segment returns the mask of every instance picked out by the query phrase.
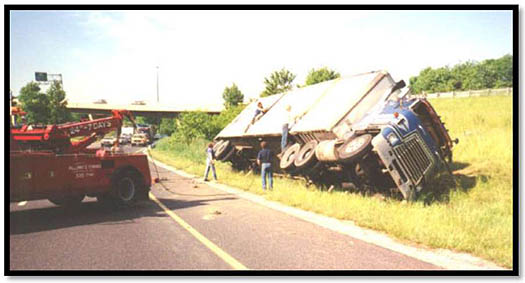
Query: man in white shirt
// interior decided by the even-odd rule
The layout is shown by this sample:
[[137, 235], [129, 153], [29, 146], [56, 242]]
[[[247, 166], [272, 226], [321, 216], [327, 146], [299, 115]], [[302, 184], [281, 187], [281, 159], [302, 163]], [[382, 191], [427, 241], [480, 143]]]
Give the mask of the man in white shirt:
[[293, 117], [291, 111], [291, 106], [287, 105], [285, 109], [286, 111], [285, 110], [286, 115], [284, 123], [282, 127], [281, 151], [281, 154], [284, 153], [287, 143], [289, 129], [294, 125], [296, 121], [296, 117]]

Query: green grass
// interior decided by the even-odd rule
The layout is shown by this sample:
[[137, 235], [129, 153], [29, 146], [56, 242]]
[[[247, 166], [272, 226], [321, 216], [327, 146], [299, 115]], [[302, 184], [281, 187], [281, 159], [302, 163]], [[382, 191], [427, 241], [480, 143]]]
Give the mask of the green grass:
[[[402, 241], [411, 242], [434, 248], [443, 248], [469, 253], [492, 261], [507, 268], [512, 268], [512, 153], [512, 97], [495, 96], [491, 97], [434, 99], [431, 102], [449, 130], [452, 138], [459, 138], [460, 142], [454, 149], [454, 163], [452, 167], [459, 184], [456, 188], [451, 185], [449, 179], [444, 176], [435, 180], [434, 189], [423, 192], [417, 201], [409, 203], [393, 199], [384, 199], [336, 190], [331, 192], [305, 185], [304, 181], [276, 177], [274, 191], [264, 195], [265, 198], [340, 219], [351, 220], [360, 226], [385, 232]], [[172, 139], [164, 139], [152, 152], [153, 156], [160, 161], [193, 174], [202, 175], [205, 168], [205, 153], [206, 141], [197, 141], [189, 145], [175, 143]], [[262, 194], [259, 175], [249, 175], [233, 171], [228, 164], [218, 163], [217, 169], [220, 182], [257, 194]]]

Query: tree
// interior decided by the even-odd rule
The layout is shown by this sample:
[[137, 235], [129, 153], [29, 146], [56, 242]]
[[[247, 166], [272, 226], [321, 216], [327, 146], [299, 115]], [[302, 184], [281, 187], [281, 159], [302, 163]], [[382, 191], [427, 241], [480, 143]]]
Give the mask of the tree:
[[62, 87], [61, 83], [55, 81], [51, 84], [46, 93], [42, 93], [39, 84], [35, 82], [31, 82], [22, 88], [18, 98], [22, 105], [22, 109], [27, 113], [26, 118], [28, 124], [59, 124], [80, 119], [80, 115], [74, 115], [67, 109], [65, 101], [66, 94]]
[[175, 119], [167, 118], [162, 118], [160, 124], [159, 128], [159, 132], [162, 134], [171, 135], [176, 130], [176, 126]]
[[496, 83], [496, 87], [511, 87], [513, 82], [513, 59], [512, 55], [508, 54], [504, 56], [497, 60], [497, 64], [496, 69], [497, 69], [498, 79]]
[[210, 123], [210, 119], [208, 114], [204, 112], [196, 111], [194, 112], [186, 112], [181, 114], [177, 120], [177, 130], [175, 133], [175, 137], [179, 140], [188, 144], [197, 138], [206, 138], [208, 133], [208, 126]]
[[26, 118], [28, 124], [48, 124], [49, 120], [49, 98], [45, 94], [40, 92], [40, 88], [37, 82], [30, 82], [25, 86], [21, 88], [20, 94], [18, 98], [22, 105], [22, 109], [27, 113]]
[[306, 86], [315, 84], [326, 81], [335, 79], [340, 77], [340, 74], [334, 71], [327, 68], [328, 67], [324, 67], [317, 70], [312, 69], [309, 73], [306, 78], [305, 84]]
[[264, 97], [287, 91], [292, 89], [292, 83], [296, 76], [296, 75], [287, 70], [283, 68], [279, 71], [275, 71], [271, 74], [269, 78], [267, 77], [264, 79], [265, 89], [260, 96]]
[[[173, 120], [174, 134], [171, 136], [177, 141], [183, 142], [188, 144], [199, 138], [203, 138], [207, 140], [211, 140], [241, 112], [247, 105], [240, 104], [240, 105], [230, 107], [224, 110], [218, 115], [211, 115], [204, 112], [189, 112], [183, 113], [175, 120]], [[161, 122], [161, 132], [163, 127]]]
[[229, 108], [233, 106], [236, 106], [243, 102], [244, 98], [244, 96], [235, 83], [230, 87], [225, 87], [223, 94], [224, 104], [226, 108]]
[[224, 110], [218, 115], [213, 116], [214, 129], [217, 131], [212, 135], [214, 136], [216, 135], [225, 127], [239, 115], [241, 111], [245, 109], [246, 105], [242, 104], [236, 106], [228, 108]]
[[472, 90], [498, 87], [512, 87], [513, 70], [512, 61], [512, 55], [508, 54], [498, 59], [488, 59], [481, 62], [469, 61], [458, 64], [451, 68], [447, 67], [443, 67], [435, 69], [429, 67], [421, 71], [418, 76], [410, 78], [410, 84], [415, 93], [419, 93], [423, 91], [428, 92], [438, 92], [458, 90]]
[[136, 125], [137, 124], [147, 124], [145, 120], [145, 117], [141, 116], [137, 116], [135, 117], [134, 117]]
[[145, 116], [145, 120], [146, 124], [158, 126], [160, 125], [161, 119], [160, 117], [150, 116]]
[[53, 124], [60, 124], [65, 122], [72, 121], [73, 117], [70, 112], [66, 107], [65, 98], [66, 94], [62, 87], [61, 83], [54, 81], [50, 87], [47, 91], [47, 95], [49, 100], [49, 122]]

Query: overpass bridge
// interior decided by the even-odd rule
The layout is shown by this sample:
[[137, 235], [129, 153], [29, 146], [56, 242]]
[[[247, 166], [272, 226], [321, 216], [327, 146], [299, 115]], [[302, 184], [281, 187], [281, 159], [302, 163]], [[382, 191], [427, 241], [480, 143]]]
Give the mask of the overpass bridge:
[[134, 116], [142, 116], [160, 118], [172, 118], [184, 112], [201, 111], [210, 114], [219, 114], [224, 108], [220, 105], [210, 105], [199, 107], [189, 105], [151, 104], [124, 104], [102, 103], [72, 102], [68, 101], [66, 107], [72, 112], [76, 113], [91, 114], [95, 115], [100, 114], [106, 115], [114, 109], [125, 109], [131, 111]]

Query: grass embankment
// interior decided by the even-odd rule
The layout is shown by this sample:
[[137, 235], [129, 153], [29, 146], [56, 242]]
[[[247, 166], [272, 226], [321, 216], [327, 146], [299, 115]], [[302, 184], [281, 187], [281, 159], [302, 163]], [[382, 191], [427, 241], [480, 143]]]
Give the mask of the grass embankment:
[[[495, 262], [509, 269], [512, 265], [512, 97], [481, 97], [476, 98], [435, 99], [431, 101], [436, 110], [441, 116], [450, 132], [451, 137], [460, 139], [460, 143], [454, 148], [454, 163], [452, 167], [459, 184], [455, 189], [446, 176], [437, 180], [434, 189], [423, 193], [416, 202], [408, 203], [393, 199], [384, 199], [339, 191], [329, 192], [306, 186], [304, 181], [276, 177], [274, 191], [265, 194], [265, 198], [336, 218], [354, 221], [357, 225], [385, 232], [401, 240], [413, 242], [435, 248], [443, 248], [469, 253]], [[169, 139], [164, 139], [152, 152], [153, 156], [160, 161], [193, 174], [202, 175], [205, 168], [205, 153], [206, 141], [197, 141], [189, 145], [175, 143]], [[219, 182], [257, 194], [262, 194], [260, 176], [241, 173], [233, 171], [228, 164], [217, 163]]]

